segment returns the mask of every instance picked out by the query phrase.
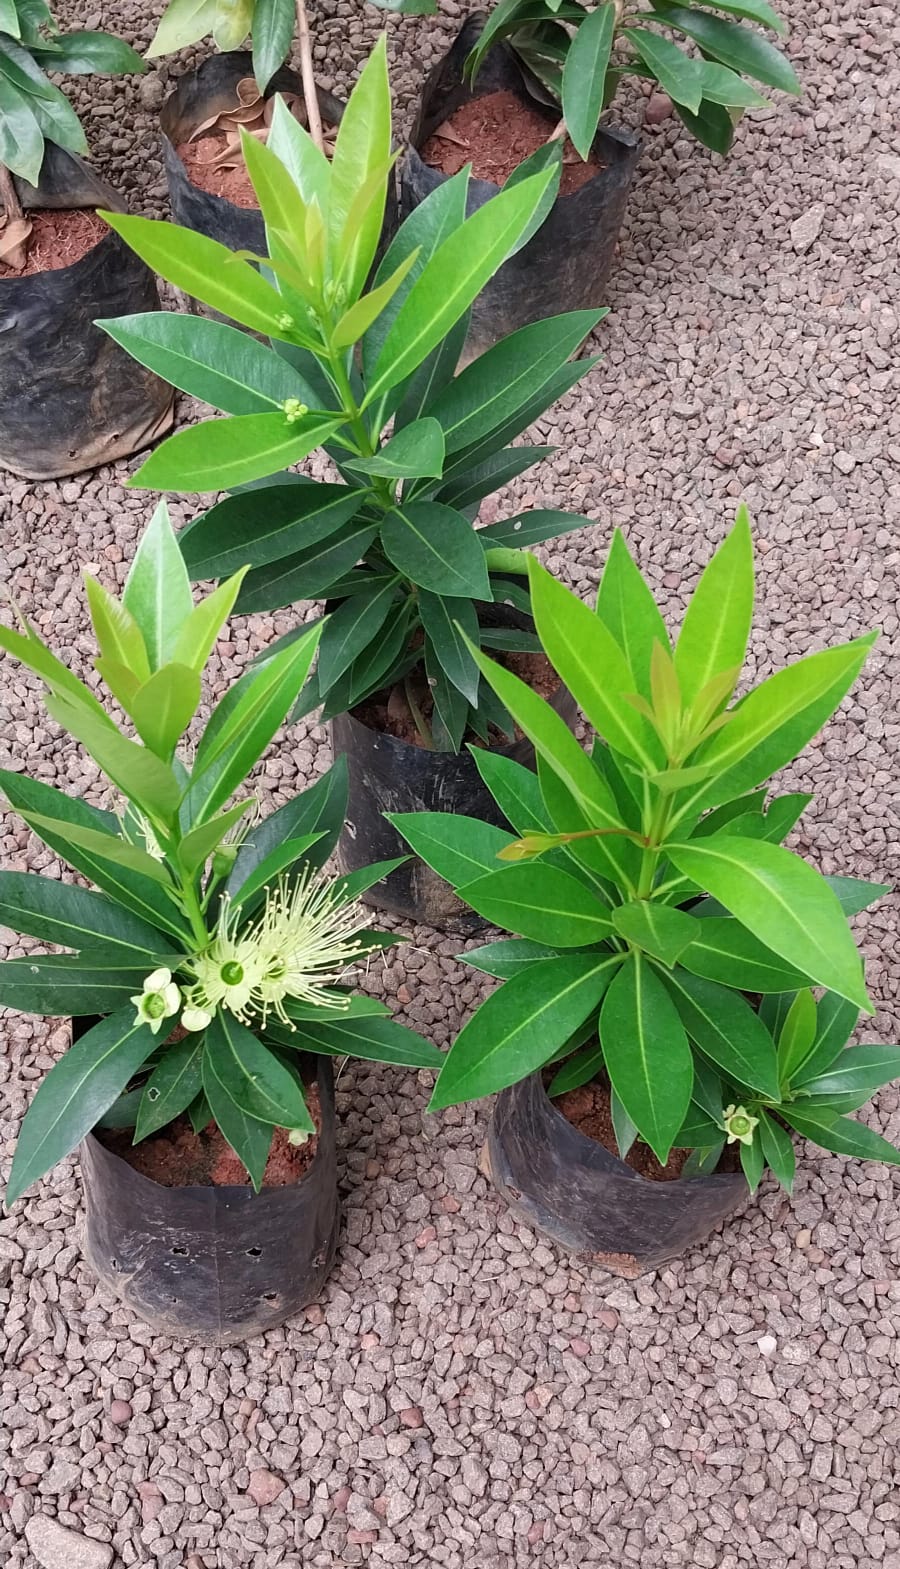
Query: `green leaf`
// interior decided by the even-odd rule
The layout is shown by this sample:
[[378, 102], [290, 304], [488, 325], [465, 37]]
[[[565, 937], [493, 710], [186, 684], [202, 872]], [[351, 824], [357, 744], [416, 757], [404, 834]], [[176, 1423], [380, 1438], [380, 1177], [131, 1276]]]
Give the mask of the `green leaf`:
[[[857, 1046], [842, 1050], [834, 1061], [825, 1070], [808, 1077], [805, 1071], [800, 1085], [794, 1085], [816, 1100], [822, 1100], [831, 1095], [862, 1093], [867, 1099], [886, 1083], [892, 1082], [900, 1076], [900, 1046], [871, 1044]], [[802, 1112], [803, 1104], [797, 1101], [798, 1109]]]
[[597, 1033], [596, 1021], [590, 1021], [592, 1039], [565, 1062], [558, 1070], [547, 1087], [547, 1093], [551, 1100], [594, 1080], [604, 1068], [603, 1051]]
[[309, 671], [321, 632], [321, 624], [308, 630], [304, 636], [259, 667], [251, 668], [232, 686], [213, 711], [197, 749], [191, 785], [185, 799], [184, 814], [189, 822], [197, 823], [212, 815], [246, 778], [284, 720]]
[[650, 1145], [660, 1162], [665, 1164], [690, 1102], [693, 1079], [692, 1055], [680, 1016], [662, 982], [639, 952], [628, 955], [604, 998], [600, 1016], [600, 1035], [607, 1072], [616, 1094], [644, 1140]]
[[545, 944], [526, 939], [513, 938], [494, 942], [456, 956], [470, 967], [500, 979], [505, 980], [529, 968], [536, 962], [550, 958], [564, 957], [561, 951]]
[[[556, 452], [554, 447], [520, 446], [503, 450], [467, 472], [460, 472], [450, 482], [436, 490], [434, 498], [462, 511], [477, 507], [483, 498], [499, 490], [540, 461]], [[564, 533], [579, 525], [569, 519]], [[556, 531], [552, 530], [546, 537], [552, 537]], [[562, 519], [566, 514], [557, 514]]]
[[338, 430], [341, 420], [314, 413], [291, 419], [282, 411], [209, 420], [181, 430], [158, 446], [128, 483], [137, 488], [165, 490], [184, 493], [222, 490], [252, 481], [300, 462]]
[[611, 935], [613, 930], [608, 914], [590, 889], [569, 872], [546, 865], [525, 862], [506, 866], [461, 886], [458, 891], [461, 898], [492, 924], [521, 936], [563, 948], [587, 946], [602, 941]]
[[499, 852], [513, 842], [513, 836], [501, 829], [472, 817], [456, 814], [425, 812], [385, 813], [385, 818], [396, 828], [418, 856], [440, 876], [455, 888], [470, 883], [485, 872], [496, 872], [501, 864], [497, 859]]
[[25, 1013], [48, 1017], [95, 1016], [110, 1013], [124, 1006], [135, 993], [139, 992], [149, 971], [147, 962], [136, 963], [134, 956], [118, 958], [99, 957], [93, 960], [88, 952], [80, 955], [46, 955], [8, 960], [0, 965], [0, 1005]]
[[211, 1108], [205, 1094], [201, 1091], [186, 1111], [194, 1133], [200, 1134], [214, 1120]]
[[19, 91], [2, 71], [0, 71], [0, 160], [13, 174], [33, 185], [37, 186], [44, 155], [44, 138], [37, 115], [37, 100]]
[[347, 1019], [331, 1016], [326, 1019], [320, 1010], [319, 1021], [300, 1023], [297, 1035], [291, 1039], [286, 1032], [278, 1031], [279, 1038], [299, 1049], [386, 1063], [412, 1068], [440, 1069], [446, 1059], [446, 1055], [414, 1032], [388, 1017], [359, 1017]]
[[75, 30], [54, 36], [52, 49], [35, 50], [35, 59], [46, 69], [72, 75], [96, 74], [101, 75], [142, 74], [147, 68], [146, 63], [136, 51], [123, 40], [107, 33], [87, 30]]
[[603, 107], [607, 72], [616, 31], [617, 9], [613, 2], [599, 6], [586, 17], [575, 33], [567, 53], [562, 76], [562, 106], [571, 140], [582, 159], [588, 160]]
[[231, 613], [245, 574], [243, 568], [224, 581], [219, 587], [198, 604], [184, 622], [175, 644], [174, 663], [186, 665], [199, 676], [202, 672], [220, 632]]
[[105, 660], [118, 661], [141, 682], [147, 680], [150, 674], [147, 651], [141, 630], [126, 606], [121, 603], [90, 575], [85, 572], [84, 581], [92, 624], [101, 656]]
[[101, 894], [42, 876], [0, 871], [0, 923], [16, 931], [62, 947], [115, 953], [120, 958], [127, 955], [132, 963], [141, 963], [135, 955], [152, 957], [169, 946], [158, 930], [132, 913], [121, 908]]
[[161, 1059], [144, 1086], [135, 1126], [134, 1142], [137, 1143], [170, 1123], [187, 1110], [201, 1092], [204, 1036], [195, 1034], [190, 1034], [181, 1041], [166, 1047]]
[[192, 314], [159, 311], [101, 320], [95, 323], [138, 361], [182, 391], [227, 414], [240, 415], [265, 412], [280, 409], [287, 398], [295, 397], [311, 406], [319, 402], [314, 393], [285, 359], [250, 335], [221, 322]]
[[5, 626], [0, 626], [0, 646], [39, 677], [51, 691], [67, 696], [84, 707], [95, 720], [115, 733], [116, 727], [92, 692], [50, 651], [29, 626], [25, 634]]
[[146, 749], [168, 762], [179, 740], [192, 720], [200, 703], [201, 687], [200, 673], [186, 665], [173, 662], [159, 669], [136, 693], [129, 706], [130, 714]]
[[447, 599], [423, 589], [418, 597], [420, 615], [426, 635], [434, 650], [443, 673], [471, 705], [477, 705], [480, 674], [469, 648], [470, 644], [478, 645], [480, 637], [478, 618], [473, 603], [463, 599]]
[[741, 994], [700, 977], [694, 976], [680, 967], [663, 978], [691, 1039], [703, 1054], [732, 1080], [775, 1100], [780, 1098], [779, 1079], [774, 1041], [763, 1021]]
[[613, 925], [617, 933], [671, 968], [692, 942], [697, 931], [697, 922], [693, 917], [679, 910], [643, 900], [616, 907], [612, 913]]
[[857, 1024], [860, 1013], [856, 1005], [830, 991], [826, 991], [818, 1002], [815, 1039], [807, 1056], [796, 1064], [794, 1076], [800, 1084], [826, 1071], [838, 1057]]
[[315, 1133], [315, 1125], [311, 1119], [298, 1078], [275, 1057], [255, 1034], [226, 1011], [220, 1009], [207, 1029], [203, 1084], [206, 1088], [205, 1062], [209, 1059], [213, 1064], [213, 1075], [235, 1105], [249, 1116], [275, 1126]]
[[264, 92], [271, 78], [288, 57], [292, 44], [296, 13], [293, 0], [254, 0], [252, 27], [253, 75], [261, 92]]
[[701, 885], [760, 940], [814, 980], [856, 1003], [867, 1013], [874, 1012], [863, 983], [861, 959], [839, 902], [816, 869], [786, 849], [760, 841], [718, 834], [710, 840], [667, 846], [665, 851], [679, 872]]
[[[327, 537], [293, 554], [252, 570], [244, 581], [237, 603], [237, 610], [243, 614], [276, 609], [292, 604], [299, 599], [310, 599], [331, 594], [342, 576], [358, 563], [378, 532], [378, 524], [356, 515], [360, 509], [358, 503], [347, 522], [329, 533]], [[361, 493], [349, 491], [349, 498]]]
[[631, 45], [673, 102], [682, 105], [694, 114], [698, 111], [702, 97], [702, 62], [687, 55], [668, 39], [642, 28], [624, 28], [621, 34]]
[[281, 845], [310, 836], [316, 836], [315, 849], [307, 858], [312, 866], [321, 867], [333, 851], [346, 815], [348, 782], [346, 758], [341, 757], [311, 786], [251, 827], [241, 845], [225, 886], [229, 895], [236, 900], [251, 877], [255, 877]]
[[886, 894], [892, 891], [889, 885], [882, 885], [848, 877], [828, 876], [824, 879], [835, 895], [844, 913], [848, 918], [864, 910], [879, 900]]
[[290, 318], [281, 296], [250, 263], [238, 257], [224, 245], [197, 232], [165, 221], [103, 211], [100, 215], [150, 267], [177, 288], [242, 325], [269, 337], [282, 338], [295, 332], [296, 324], [284, 325]]
[[471, 754], [480, 775], [504, 816], [513, 826], [518, 834], [536, 830], [543, 831], [550, 829], [550, 822], [543, 800], [537, 776], [533, 770], [499, 752], [480, 747], [471, 747]]
[[488, 996], [460, 1033], [450, 1049], [428, 1108], [432, 1110], [483, 1097], [520, 1080], [544, 1064], [555, 1048], [563, 1044], [599, 1003], [619, 962], [617, 957], [575, 954], [536, 963]]
[[21, 38], [21, 28], [17, 12], [15, 0], [0, 0], [0, 32], [4, 32], [17, 39]]
[[745, 109], [767, 107], [768, 101], [731, 69], [714, 61], [702, 61], [702, 84], [704, 101], [729, 107]]
[[353, 348], [364, 336], [398, 293], [404, 280], [413, 268], [416, 258], [414, 252], [380, 285], [364, 295], [350, 307], [340, 319], [332, 334], [333, 348], [345, 350]]
[[149, 1026], [135, 1027], [135, 1008], [129, 1006], [103, 1019], [77, 1040], [51, 1070], [39, 1088], [24, 1119], [15, 1152], [6, 1195], [7, 1206], [11, 1205], [22, 1193], [76, 1148], [122, 1091], [157, 1043]]
[[472, 527], [460, 513], [437, 502], [408, 503], [389, 512], [381, 527], [381, 544], [391, 563], [420, 587], [437, 594], [453, 597], [490, 599], [491, 591], [483, 552]]
[[325, 155], [314, 143], [308, 131], [292, 114], [281, 95], [277, 94], [274, 99], [272, 121], [266, 145], [285, 166], [295, 184], [305, 207], [315, 200], [323, 213], [326, 207], [331, 178], [330, 165]]
[[[162, 864], [139, 847], [119, 835], [70, 822], [64, 829], [64, 857], [69, 860], [68, 847], [75, 846], [103, 857], [106, 861], [135, 872], [165, 888], [172, 889], [172, 884], [168, 872]], [[29, 812], [21, 814], [32, 829], [48, 842], [46, 832], [56, 834], [59, 821], [55, 816], [45, 818], [42, 814]]]
[[207, 1048], [204, 1052], [202, 1062], [202, 1076], [203, 1090], [211, 1115], [226, 1141], [244, 1165], [256, 1193], [261, 1188], [272, 1140], [272, 1125], [249, 1115], [232, 1100], [225, 1087], [224, 1078], [226, 1072], [215, 1053]]
[[[476, 534], [484, 548], [506, 547], [510, 548], [527, 549], [532, 546], [590, 526], [590, 521], [578, 515], [550, 509], [534, 509], [480, 528]], [[523, 450], [539, 453], [554, 449], [536, 448]], [[513, 448], [512, 453], [521, 452], [522, 448]]]
[[755, 21], [783, 35], [788, 31], [786, 25], [774, 10], [763, 0], [715, 0], [714, 8], [740, 17]]
[[220, 578], [246, 564], [256, 567], [297, 554], [335, 533], [354, 517], [365, 501], [365, 492], [352, 490], [341, 484], [316, 482], [302, 485], [278, 485], [266, 489], [264, 502], [256, 490], [233, 495], [209, 509], [183, 531], [178, 540], [188, 571], [194, 579]]
[[[332, 162], [327, 216], [330, 260], [334, 277], [341, 276], [351, 301], [357, 297], [369, 273], [380, 239], [388, 182], [387, 169], [391, 151], [391, 107], [386, 55], [386, 34], [381, 34], [358, 78], [340, 122]], [[360, 210], [357, 199], [380, 169], [386, 170], [383, 182]], [[356, 215], [352, 227], [347, 221], [351, 214]]]
[[816, 1037], [817, 1023], [817, 1011], [815, 999], [811, 990], [804, 988], [798, 990], [788, 1011], [778, 1038], [778, 1061], [779, 1077], [782, 1083], [790, 1083], [796, 1070], [809, 1055]]
[[751, 1194], [755, 1193], [764, 1172], [765, 1160], [760, 1139], [755, 1137], [751, 1144], [739, 1143], [739, 1150], [741, 1165], [749, 1187]]
[[393, 436], [374, 457], [348, 460], [347, 467], [368, 474], [404, 480], [420, 477], [441, 477], [445, 452], [443, 431], [436, 419], [425, 417], [407, 424]]
[[761, 1109], [759, 1129], [754, 1142], [759, 1142], [764, 1159], [771, 1168], [782, 1187], [790, 1194], [792, 1191], [796, 1165], [796, 1159], [791, 1137], [778, 1121], [767, 1111]]
[[222, 841], [230, 829], [236, 825], [252, 804], [251, 800], [247, 799], [232, 806], [227, 810], [194, 828], [184, 836], [178, 848], [178, 859], [186, 871], [192, 876], [203, 868], [207, 859]]
[[332, 891], [335, 901], [340, 904], [350, 903], [377, 883], [383, 880], [394, 870], [410, 861], [411, 857], [407, 855], [400, 856], [383, 860], [336, 878], [332, 885]]
[[510, 255], [515, 256], [523, 249], [546, 220], [554, 206], [558, 197], [563, 165], [563, 146], [560, 139], [546, 141], [516, 167], [503, 184], [503, 189], [510, 189], [539, 173], [549, 170], [551, 177], [529, 222], [524, 229]]
[[793, 1105], [781, 1108], [781, 1114], [798, 1133], [829, 1151], [863, 1159], [873, 1159], [900, 1166], [900, 1151], [872, 1129], [847, 1117], [838, 1116], [824, 1107], [803, 1105], [802, 1112]]
[[778, 1040], [796, 994], [795, 990], [776, 994], [770, 994], [762, 997], [759, 1006], [759, 1015], [774, 1040]]
[[[752, 618], [754, 591], [753, 558], [749, 518], [745, 506], [740, 506], [734, 525], [707, 565], [690, 600], [675, 650], [675, 667], [685, 705], [693, 704], [712, 679], [732, 670], [737, 674], [744, 661]], [[729, 694], [724, 692], [719, 707], [724, 707]]]
[[513, 249], [538, 206], [552, 173], [548, 171], [500, 192], [447, 237], [428, 260], [405, 299], [381, 347], [363, 407], [371, 403], [410, 374], [437, 345]]
[[459, 453], [501, 427], [518, 413], [561, 368], [608, 311], [604, 310], [571, 312], [522, 327], [506, 336], [475, 359], [439, 392], [426, 411], [442, 424], [448, 453]]
[[312, 846], [320, 841], [322, 835], [307, 834], [303, 836], [286, 840], [270, 852], [244, 881], [237, 885], [233, 893], [228, 892], [232, 907], [242, 906], [247, 914], [259, 901], [258, 897], [268, 887], [274, 884], [286, 870], [294, 868]]
[[711, 1175], [716, 1172], [725, 1146], [725, 1139], [721, 1136], [714, 1145], [704, 1149], [694, 1149], [689, 1155], [682, 1168], [681, 1175], [682, 1180]]
[[104, 772], [129, 800], [136, 804], [147, 814], [169, 822], [174, 820], [181, 797], [181, 786], [171, 768], [145, 748], [123, 736], [118, 730], [97, 721], [89, 710], [65, 697], [48, 695], [44, 702], [49, 715], [82, 744]]
[[809, 983], [811, 978], [782, 960], [732, 917], [711, 916], [703, 918], [696, 927], [693, 941], [682, 953], [680, 962], [689, 972], [744, 992], [768, 994], [795, 990]]
[[148, 526], [141, 537], [126, 580], [122, 603], [140, 629], [151, 669], [155, 671], [175, 657], [180, 636], [194, 609], [189, 579], [170, 520], [166, 503], [162, 501], [158, 505]]
[[376, 588], [370, 596], [355, 596], [344, 601], [329, 617], [324, 627], [319, 646], [317, 666], [320, 692], [324, 695], [336, 681], [378, 634], [389, 614], [397, 593], [397, 580], [385, 582]]
[[697, 114], [693, 114], [682, 105], [674, 104], [675, 112], [695, 138], [703, 145], [723, 156], [729, 152], [734, 140], [735, 129], [734, 122], [727, 108], [704, 98]]
[[631, 556], [621, 531], [616, 529], [613, 535], [598, 593], [596, 609], [597, 617], [613, 637], [624, 655], [634, 683], [633, 689], [647, 698], [650, 694], [650, 661], [654, 642], [658, 642], [667, 652], [670, 646], [665, 624], [650, 589]]
[[529, 562], [529, 580], [536, 627], [547, 656], [595, 729], [616, 749], [646, 770], [653, 771], [663, 764], [666, 758], [658, 739], [647, 720], [623, 699], [634, 689], [634, 679], [618, 643], [602, 621], [583, 602], [532, 558]]
[[711, 56], [743, 75], [793, 94], [800, 94], [802, 88], [789, 62], [781, 52], [755, 31], [711, 15], [699, 9], [666, 3], [648, 15], [648, 19], [658, 21], [688, 36], [698, 44], [707, 56]]
[[211, 32], [214, 23], [217, 0], [169, 0], [147, 53], [147, 58], [153, 58], [177, 51], [198, 41]]

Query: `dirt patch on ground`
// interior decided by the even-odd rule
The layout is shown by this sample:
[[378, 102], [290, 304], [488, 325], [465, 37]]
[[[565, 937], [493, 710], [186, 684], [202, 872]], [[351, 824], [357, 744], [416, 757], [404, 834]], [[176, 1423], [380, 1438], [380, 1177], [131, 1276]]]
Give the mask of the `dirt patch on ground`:
[[26, 214], [32, 225], [31, 233], [27, 241], [28, 251], [25, 267], [19, 270], [0, 262], [0, 278], [20, 278], [67, 267], [82, 259], [110, 232], [108, 225], [94, 211], [87, 209], [67, 210], [37, 210]]
[[[138, 1172], [165, 1187], [204, 1186], [244, 1186], [250, 1181], [246, 1170], [213, 1121], [199, 1134], [194, 1132], [188, 1119], [182, 1116], [159, 1134], [133, 1146], [129, 1132], [104, 1134], [103, 1143]], [[290, 1144], [286, 1130], [276, 1128], [263, 1179], [263, 1187], [284, 1187], [300, 1182], [315, 1158], [321, 1121], [321, 1112], [317, 1084], [304, 1087], [307, 1105], [317, 1131], [304, 1145]]]
[[[475, 176], [502, 185], [522, 162], [546, 143], [553, 129], [552, 123], [509, 90], [501, 90], [471, 100], [456, 111], [425, 143], [421, 155], [425, 163], [449, 175], [456, 174], [470, 161]], [[594, 154], [585, 163], [567, 138], [565, 145], [559, 195], [572, 194], [598, 173], [602, 165]]]

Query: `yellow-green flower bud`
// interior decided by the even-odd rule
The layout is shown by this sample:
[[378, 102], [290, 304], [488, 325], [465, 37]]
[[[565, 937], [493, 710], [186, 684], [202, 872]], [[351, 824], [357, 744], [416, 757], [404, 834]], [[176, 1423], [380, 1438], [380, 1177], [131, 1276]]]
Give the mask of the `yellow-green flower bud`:
[[739, 1142], [750, 1146], [753, 1142], [754, 1130], [758, 1125], [759, 1119], [753, 1116], [742, 1106], [731, 1105], [724, 1110], [723, 1119], [728, 1144]]

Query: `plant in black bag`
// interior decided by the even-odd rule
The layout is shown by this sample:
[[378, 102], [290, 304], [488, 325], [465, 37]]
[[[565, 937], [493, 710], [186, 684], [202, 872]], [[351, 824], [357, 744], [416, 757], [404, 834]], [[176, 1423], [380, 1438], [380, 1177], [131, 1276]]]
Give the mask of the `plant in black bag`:
[[[141, 257], [176, 286], [271, 340], [270, 347], [229, 326], [188, 315], [156, 313], [101, 323], [135, 358], [231, 416], [185, 429], [159, 446], [131, 483], [179, 492], [235, 490], [181, 533], [180, 546], [193, 579], [219, 578], [250, 562], [236, 602], [239, 612], [274, 611], [303, 600], [325, 599], [333, 608], [319, 641], [317, 667], [294, 713], [321, 706], [326, 719], [400, 683], [424, 746], [457, 753], [468, 727], [486, 741], [492, 728], [513, 735], [512, 717], [481, 674], [472, 650], [536, 648], [533, 634], [480, 626], [476, 604], [502, 600], [528, 610], [525, 547], [584, 526], [586, 519], [556, 510], [535, 510], [475, 529], [481, 500], [553, 449], [509, 445], [597, 361], [568, 359], [605, 311], [576, 312], [519, 330], [455, 376], [471, 302], [508, 255], [525, 241], [545, 215], [551, 171], [511, 183], [495, 200], [466, 219], [467, 170], [447, 181], [402, 224], [366, 288], [380, 236], [392, 162], [389, 88], [383, 39], [364, 69], [343, 117], [330, 164], [279, 102], [267, 146], [245, 137], [245, 157], [266, 221], [270, 260], [262, 276], [251, 261], [198, 234], [162, 222], [108, 214], [108, 220]], [[339, 474], [327, 483], [284, 472], [322, 447]]]
[[766, 106], [766, 99], [750, 84], [755, 82], [797, 95], [802, 89], [786, 56], [757, 29], [762, 27], [783, 35], [786, 26], [766, 0], [713, 0], [702, 6], [654, 0], [647, 4], [610, 0], [591, 9], [574, 0], [501, 0], [490, 15], [466, 63], [466, 73], [473, 82], [491, 48], [505, 39], [540, 85], [561, 105], [566, 131], [582, 158], [588, 159], [602, 113], [611, 103], [624, 76], [636, 76], [653, 82], [671, 98], [674, 108], [693, 136], [716, 152], [727, 153], [733, 140], [735, 120], [744, 110]]
[[109, 34], [85, 30], [60, 32], [44, 0], [0, 0], [0, 203], [0, 261], [16, 271], [25, 266], [31, 221], [23, 212], [12, 175], [37, 187], [47, 142], [78, 154], [88, 151], [82, 126], [64, 94], [48, 80], [46, 73], [115, 75], [146, 70], [145, 63], [127, 43]]
[[882, 1045], [845, 1046], [861, 1013], [874, 1013], [848, 919], [887, 889], [850, 878], [826, 876], [781, 844], [812, 797], [796, 793], [767, 797], [766, 780], [795, 757], [839, 705], [861, 668], [876, 633], [802, 658], [733, 700], [752, 620], [753, 570], [749, 522], [743, 510], [700, 579], [674, 646], [648, 586], [616, 533], [593, 611], [532, 560], [530, 570], [535, 621], [545, 650], [597, 733], [589, 756], [539, 695], [473, 648], [480, 671], [532, 741], [539, 756], [538, 776], [486, 751], [475, 754], [479, 769], [516, 833], [442, 814], [411, 814], [395, 819], [408, 842], [484, 919], [517, 935], [463, 955], [467, 963], [503, 980], [464, 1027], [446, 1058], [431, 1103], [433, 1109], [492, 1094], [554, 1064], [550, 1096], [599, 1080], [609, 1087], [612, 1120], [622, 1158], [641, 1139], [664, 1166], [673, 1148], [692, 1151], [682, 1176], [714, 1173], [727, 1143], [737, 1147], [749, 1187], [755, 1189], [767, 1163], [789, 1191], [796, 1166], [791, 1130], [834, 1152], [900, 1164], [900, 1150], [849, 1115], [900, 1072], [900, 1048]]
[[247, 778], [283, 721], [308, 671], [323, 628], [317, 625], [240, 677], [213, 707], [189, 767], [179, 749], [201, 701], [201, 673], [245, 579], [243, 567], [197, 606], [163, 504], [143, 537], [120, 601], [88, 576], [87, 595], [99, 652], [95, 668], [127, 719], [127, 729], [116, 724], [92, 691], [57, 658], [24, 619], [21, 630], [0, 627], [0, 647], [43, 680], [47, 713], [85, 748], [125, 802], [120, 813], [104, 811], [18, 772], [0, 773], [5, 799], [50, 848], [93, 884], [89, 889], [45, 875], [0, 872], [0, 923], [69, 952], [9, 960], [0, 966], [0, 1003], [29, 1013], [96, 1019], [55, 1065], [31, 1102], [17, 1144], [6, 1196], [10, 1203], [98, 1127], [131, 1128], [138, 1143], [186, 1114], [197, 1134], [213, 1120], [259, 1190], [276, 1127], [301, 1144], [314, 1130], [298, 1065], [300, 1052], [352, 1056], [419, 1067], [438, 1067], [442, 1054], [393, 1020], [378, 1000], [356, 994], [345, 979], [358, 961], [399, 939], [368, 930], [356, 897], [385, 867], [334, 880], [322, 872], [344, 819], [347, 777], [340, 766], [274, 812], [258, 817]]

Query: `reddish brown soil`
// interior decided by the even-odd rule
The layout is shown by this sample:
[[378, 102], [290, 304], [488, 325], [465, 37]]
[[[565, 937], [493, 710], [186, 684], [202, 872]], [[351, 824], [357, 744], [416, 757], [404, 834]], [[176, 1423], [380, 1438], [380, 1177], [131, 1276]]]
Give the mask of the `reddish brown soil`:
[[[556, 1104], [567, 1120], [583, 1134], [599, 1142], [613, 1154], [619, 1155], [610, 1109], [609, 1087], [595, 1081], [566, 1093], [558, 1098]], [[653, 1181], [671, 1181], [679, 1177], [690, 1152], [683, 1149], [673, 1149], [665, 1166], [661, 1166], [651, 1149], [637, 1139], [625, 1158], [625, 1163], [643, 1177]]]
[[[413, 746], [424, 746], [405, 695], [404, 684], [399, 684], [387, 692], [375, 694], [353, 709], [353, 717], [368, 727], [390, 735]], [[559, 679], [544, 653], [513, 653], [487, 650], [504, 666], [517, 675], [542, 697], [550, 697], [559, 688]], [[426, 721], [431, 722], [434, 712], [434, 701], [423, 670], [418, 669], [409, 677], [415, 698]], [[483, 741], [473, 731], [467, 731], [463, 744], [484, 745]], [[509, 739], [498, 732], [494, 738], [496, 744], [506, 743]], [[522, 738], [517, 728], [516, 737]]]
[[207, 193], [223, 197], [239, 207], [249, 209], [258, 208], [259, 203], [246, 169], [242, 162], [235, 167], [216, 168], [212, 167], [213, 162], [226, 145], [225, 134], [215, 133], [184, 144], [176, 149], [193, 184]]
[[[187, 1117], [181, 1117], [167, 1129], [135, 1146], [128, 1132], [103, 1134], [103, 1143], [138, 1172], [165, 1187], [246, 1185], [250, 1179], [243, 1165], [212, 1122], [199, 1134], [195, 1134]], [[302, 1147], [290, 1144], [285, 1129], [276, 1129], [263, 1179], [263, 1187], [285, 1187], [299, 1182], [312, 1164], [317, 1148], [317, 1136], [312, 1136]], [[307, 1104], [317, 1131], [322, 1125], [317, 1085], [313, 1084], [305, 1089]]]
[[[551, 122], [508, 90], [501, 90], [471, 100], [456, 111], [424, 145], [421, 155], [425, 163], [449, 175], [455, 174], [471, 161], [475, 176], [502, 185], [519, 165], [547, 141], [553, 129]], [[594, 154], [585, 164], [567, 138], [565, 145], [560, 195], [570, 195], [595, 176], [602, 166]]]
[[32, 222], [32, 230], [27, 242], [28, 253], [25, 267], [19, 271], [0, 261], [0, 278], [32, 276], [42, 272], [62, 269], [78, 261], [90, 251], [110, 232], [108, 226], [94, 211], [83, 209], [69, 210], [41, 210], [27, 213]]

